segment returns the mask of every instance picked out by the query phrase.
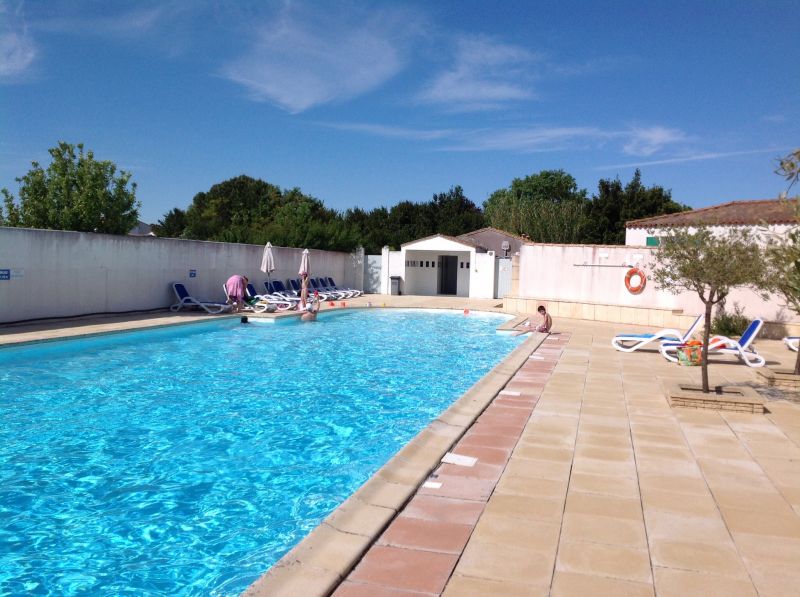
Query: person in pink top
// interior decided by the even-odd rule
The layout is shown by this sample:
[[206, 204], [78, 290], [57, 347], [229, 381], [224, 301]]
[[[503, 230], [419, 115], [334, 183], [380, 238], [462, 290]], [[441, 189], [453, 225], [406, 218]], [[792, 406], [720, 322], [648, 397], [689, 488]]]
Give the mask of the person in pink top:
[[227, 298], [227, 304], [234, 304], [234, 312], [240, 312], [245, 304], [245, 300], [247, 293], [247, 285], [249, 281], [247, 277], [239, 274], [231, 276], [226, 282], [225, 287]]

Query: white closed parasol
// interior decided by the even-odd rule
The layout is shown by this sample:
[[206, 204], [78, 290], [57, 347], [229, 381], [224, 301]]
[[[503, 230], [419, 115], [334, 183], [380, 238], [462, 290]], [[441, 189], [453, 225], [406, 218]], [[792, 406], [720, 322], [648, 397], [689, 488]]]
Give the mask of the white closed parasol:
[[261, 267], [260, 266], [261, 271], [267, 274], [268, 278], [268, 284], [271, 284], [270, 275], [275, 269], [274, 259], [272, 250], [272, 246], [269, 241], [265, 246], [262, 258]]
[[301, 259], [300, 267], [298, 273], [301, 276], [310, 274], [309, 253], [308, 249], [304, 249]]

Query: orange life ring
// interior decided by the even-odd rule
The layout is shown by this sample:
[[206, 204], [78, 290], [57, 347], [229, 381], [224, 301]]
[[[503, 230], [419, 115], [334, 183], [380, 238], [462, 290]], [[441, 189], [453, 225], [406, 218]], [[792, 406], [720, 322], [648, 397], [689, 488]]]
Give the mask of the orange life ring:
[[[644, 289], [646, 285], [646, 277], [644, 272], [640, 269], [636, 267], [632, 267], [627, 273], [625, 279], [625, 286], [630, 293], [636, 295], [640, 294]], [[635, 286], [631, 285], [631, 281], [634, 276], [639, 276], [640, 282]]]

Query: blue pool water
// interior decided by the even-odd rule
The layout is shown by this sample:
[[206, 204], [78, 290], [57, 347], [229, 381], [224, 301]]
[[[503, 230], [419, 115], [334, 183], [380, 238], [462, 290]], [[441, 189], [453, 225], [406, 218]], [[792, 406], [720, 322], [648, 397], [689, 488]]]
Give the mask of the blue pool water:
[[376, 310], [333, 313], [312, 324], [242, 324], [230, 319], [201, 324], [0, 350], [0, 594], [76, 595], [91, 594], [237, 595], [294, 545], [428, 423], [505, 356], [521, 339], [495, 333], [505, 315]]

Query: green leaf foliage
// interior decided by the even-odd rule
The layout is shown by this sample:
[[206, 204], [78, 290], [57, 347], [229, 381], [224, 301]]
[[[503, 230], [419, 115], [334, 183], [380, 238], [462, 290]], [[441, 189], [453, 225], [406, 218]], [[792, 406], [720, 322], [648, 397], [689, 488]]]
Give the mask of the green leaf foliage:
[[509, 187], [495, 191], [484, 204], [484, 212], [488, 225], [518, 235], [528, 235], [534, 242], [557, 243], [582, 243], [585, 238], [586, 215], [585, 211], [586, 191], [578, 188], [574, 178], [562, 170], [545, 170], [521, 179], [514, 179]]
[[725, 299], [733, 287], [749, 287], [756, 290], [768, 288], [767, 273], [763, 263], [764, 253], [753, 233], [746, 229], [731, 228], [726, 234], [716, 233], [709, 227], [703, 226], [694, 231], [683, 228], [670, 229], [662, 239], [654, 255], [655, 263], [653, 278], [657, 288], [676, 294], [687, 292], [695, 292], [705, 306], [702, 375], [704, 392], [709, 392], [707, 351], [712, 323], [712, 307]]
[[173, 208], [156, 224], [152, 225], [152, 230], [158, 237], [177, 238], [181, 238], [184, 234], [186, 227], [186, 212], [178, 208]]
[[297, 188], [285, 190], [261, 180], [242, 175], [215, 185], [205, 192], [198, 193], [185, 213], [178, 209], [169, 211], [156, 227], [157, 235], [228, 242], [264, 244], [268, 241], [277, 246], [290, 246], [342, 251], [350, 251], [362, 245], [368, 253], [379, 253], [384, 245], [398, 247], [403, 243], [439, 232], [456, 236], [483, 227], [483, 212], [464, 195], [461, 187], [455, 186], [447, 192], [434, 195], [429, 203], [400, 202], [390, 209], [379, 207], [368, 212], [360, 208], [350, 209], [342, 213], [326, 208], [322, 202], [304, 194]]
[[619, 178], [613, 180], [601, 179], [598, 184], [598, 192], [587, 205], [587, 221], [585, 242], [593, 244], [625, 244], [625, 225], [628, 221], [688, 210], [692, 208], [672, 201], [670, 192], [659, 186], [646, 187], [641, 183], [641, 172], [637, 169], [632, 180], [624, 188]]
[[[785, 236], [771, 239], [766, 250], [767, 265], [769, 273], [770, 289], [778, 294], [783, 300], [785, 306], [796, 314], [800, 315], [800, 196], [789, 200], [794, 208], [796, 222], [799, 227], [789, 230]], [[800, 351], [795, 364], [795, 373], [800, 375]], [[796, 154], [800, 157], [800, 149]]]
[[20, 185], [18, 203], [7, 189], [1, 189], [4, 198], [5, 214], [0, 213], [0, 221], [9, 226], [118, 234], [126, 234], [138, 223], [138, 212], [140, 205], [135, 199], [136, 184], [131, 182], [131, 174], [118, 169], [112, 161], [96, 161], [91, 150], [84, 152], [83, 144], [73, 145], [61, 141], [58, 146], [48, 150], [53, 160], [45, 170], [38, 162], [32, 162], [31, 170], [17, 181]]

